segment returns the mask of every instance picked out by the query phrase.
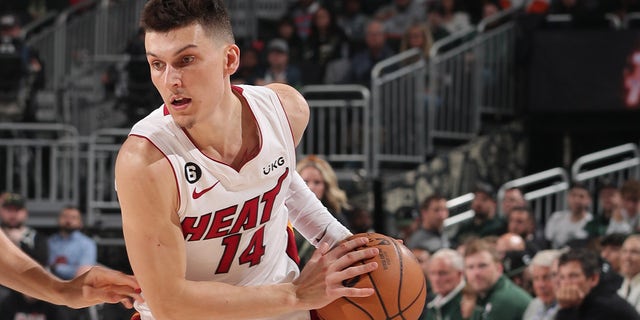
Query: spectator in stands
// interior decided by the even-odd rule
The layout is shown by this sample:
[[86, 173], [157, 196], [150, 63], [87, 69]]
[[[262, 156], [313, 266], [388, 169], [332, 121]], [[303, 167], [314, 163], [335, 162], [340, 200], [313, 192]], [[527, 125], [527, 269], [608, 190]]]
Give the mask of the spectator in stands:
[[625, 182], [620, 189], [624, 211], [624, 214], [628, 224], [630, 225], [634, 233], [640, 232], [640, 182], [632, 179]]
[[600, 255], [604, 260], [608, 262], [611, 267], [613, 272], [620, 274], [621, 256], [621, 251], [622, 247], [627, 235], [618, 233], [614, 233], [604, 236], [600, 241]]
[[[289, 49], [289, 59], [290, 63], [295, 64], [300, 64], [302, 61], [304, 46], [304, 42], [299, 36], [294, 21], [289, 17], [286, 16], [278, 21], [275, 38], [279, 38], [284, 40], [287, 42]], [[262, 51], [263, 47], [259, 49]]]
[[601, 187], [598, 193], [598, 201], [600, 208], [600, 210], [593, 220], [589, 222], [586, 227], [591, 237], [598, 237], [607, 234], [618, 233], [629, 234], [632, 230], [631, 226], [622, 207], [622, 200], [620, 190], [614, 185], [610, 183], [604, 183]]
[[424, 320], [429, 319], [457, 319], [470, 318], [469, 316], [463, 317], [461, 308], [461, 304], [463, 292], [466, 283], [464, 279], [464, 263], [463, 258], [459, 253], [454, 250], [445, 248], [437, 251], [430, 259], [427, 265], [427, 277], [433, 291], [436, 295], [434, 299], [426, 305], [426, 309], [423, 313], [420, 319]]
[[418, 211], [412, 206], [402, 206], [396, 210], [393, 214], [395, 218], [395, 228], [397, 232], [396, 237], [399, 239], [401, 239], [407, 243], [415, 231], [416, 232], [420, 227], [420, 215]]
[[393, 2], [388, 5], [381, 8], [375, 13], [374, 18], [383, 23], [385, 32], [387, 39], [395, 43], [394, 49], [399, 49], [397, 45], [402, 37], [411, 25], [423, 22], [425, 19], [425, 13], [426, 11], [423, 3], [417, 0], [393, 0]]
[[501, 5], [498, 1], [485, 1], [483, 5], [483, 11], [482, 18], [484, 19], [493, 16], [497, 14], [502, 10], [502, 6]]
[[32, 101], [35, 91], [41, 87], [44, 82], [44, 75], [42, 65], [35, 51], [25, 44], [21, 36], [22, 27], [18, 16], [11, 14], [0, 15], [0, 121], [35, 121], [35, 111]]
[[325, 71], [327, 64], [334, 60], [342, 58], [348, 58], [349, 54], [348, 38], [342, 28], [336, 23], [334, 13], [324, 6], [320, 6], [314, 13], [312, 23], [310, 35], [306, 42], [305, 50], [303, 54], [303, 71], [304, 83], [309, 84], [318, 84], [323, 82], [325, 75]]
[[475, 214], [472, 220], [464, 223], [460, 226], [455, 238], [455, 242], [459, 243], [463, 242], [465, 237], [473, 236], [473, 235], [481, 237], [490, 236], [498, 236], [502, 234], [506, 231], [506, 223], [503, 218], [497, 215], [497, 206], [493, 187], [489, 183], [479, 182], [475, 185], [474, 198], [471, 204], [471, 208]]
[[554, 269], [554, 263], [559, 257], [561, 252], [557, 250], [544, 250], [537, 253], [531, 261], [528, 268], [532, 278], [533, 290], [535, 294], [535, 298], [530, 302], [521, 320], [553, 320], [559, 308], [555, 297], [554, 276], [556, 272]]
[[525, 241], [526, 251], [532, 254], [544, 249], [548, 248], [548, 244], [542, 233], [537, 231], [537, 229], [535, 218], [529, 207], [513, 207], [507, 215], [508, 219], [507, 231], [510, 233], [514, 233], [520, 235]]
[[496, 244], [496, 251], [501, 262], [505, 257], [507, 252], [512, 251], [525, 251], [525, 242], [521, 236], [517, 234], [513, 233], [505, 233], [498, 238]]
[[531, 276], [527, 268], [532, 258], [531, 254], [524, 250], [514, 250], [510, 251], [506, 251], [504, 258], [502, 261], [503, 267], [503, 274], [516, 285], [531, 295], [533, 294]]
[[[296, 170], [300, 175], [310, 189], [334, 217], [345, 226], [349, 228], [347, 217], [347, 211], [352, 209], [348, 202], [346, 192], [339, 187], [337, 177], [331, 165], [326, 161], [314, 155], [310, 155], [297, 162]], [[296, 231], [296, 240], [300, 258], [300, 265], [302, 266], [306, 263], [313, 253], [315, 248], [298, 233]]]
[[435, 2], [428, 5], [427, 10], [427, 24], [431, 32], [434, 42], [435, 42], [448, 36], [450, 33], [444, 26], [444, 8], [440, 2]]
[[146, 56], [146, 52], [144, 42], [144, 30], [140, 27], [137, 32], [128, 42], [124, 52], [129, 57], [129, 61], [125, 64], [126, 80], [126, 92], [117, 106], [127, 115], [127, 120], [126, 127], [131, 127], [138, 121], [148, 114], [158, 105], [162, 103], [161, 97], [155, 89], [151, 80], [150, 71]]
[[371, 80], [371, 71], [375, 65], [377, 63], [396, 54], [388, 45], [385, 38], [384, 27], [381, 22], [373, 20], [368, 23], [366, 30], [366, 49], [363, 50], [357, 53], [351, 58], [350, 67], [346, 80], [347, 82], [360, 84], [369, 87]]
[[426, 24], [421, 22], [421, 23], [414, 24], [409, 27], [403, 36], [400, 43], [400, 52], [402, 52], [414, 48], [418, 48], [422, 54], [422, 59], [428, 60], [429, 56], [429, 52], [433, 43], [433, 38], [431, 32]]
[[349, 52], [355, 52], [361, 50], [365, 45], [365, 31], [369, 18], [362, 10], [362, 0], [344, 0], [342, 3], [342, 10], [337, 10], [336, 22], [344, 31], [349, 41], [350, 47]]
[[460, 10], [457, 6], [456, 0], [443, 0], [441, 1], [444, 13], [443, 18], [443, 22], [442, 26], [450, 33], [455, 33], [466, 29], [471, 27], [471, 24], [469, 14], [465, 12]]
[[372, 215], [370, 211], [364, 208], [360, 207], [355, 207], [347, 212], [346, 211], [347, 222], [351, 229], [352, 233], [357, 234], [357, 233], [376, 232], [373, 228], [373, 219]]
[[640, 313], [640, 235], [631, 235], [624, 242], [621, 250], [620, 263], [620, 272], [624, 278], [623, 283], [617, 293], [634, 307]]
[[295, 87], [302, 87], [302, 75], [298, 67], [289, 63], [289, 46], [285, 40], [277, 38], [270, 41], [267, 47], [267, 65], [263, 72], [256, 81], [256, 85], [264, 85], [272, 83], [281, 83], [288, 84]]
[[[48, 248], [46, 238], [34, 229], [26, 226], [28, 218], [28, 212], [25, 206], [25, 201], [22, 196], [12, 193], [8, 193], [4, 197], [0, 211], [0, 217], [3, 231], [15, 245], [19, 247], [30, 257], [43, 266], [47, 266], [48, 252]], [[16, 291], [11, 290], [0, 306], [0, 320], [7, 320], [22, 319], [28, 316], [35, 317], [45, 320], [56, 319], [56, 307], [49, 303], [35, 299], [29, 296]]]
[[0, 221], [2, 229], [12, 242], [22, 249], [26, 253], [42, 265], [47, 265], [48, 259], [48, 246], [46, 237], [37, 232], [36, 230], [26, 225], [28, 218], [28, 212], [24, 198], [20, 194], [8, 193], [4, 197], [0, 211]]
[[48, 241], [50, 251], [48, 263], [50, 270], [59, 277], [68, 281], [88, 268], [97, 264], [97, 246], [94, 240], [88, 237], [82, 233], [83, 224], [81, 212], [77, 207], [69, 206], [61, 210], [58, 220], [59, 231], [49, 237]]
[[509, 214], [513, 208], [518, 207], [526, 207], [527, 205], [526, 200], [525, 200], [521, 190], [515, 187], [511, 188], [505, 190], [502, 201], [500, 207], [501, 211], [500, 212], [501, 215], [505, 216], [506, 219], [509, 220]]
[[578, 319], [582, 320], [611, 319], [640, 319], [640, 317], [634, 308], [617, 294], [611, 294], [608, 288], [599, 284], [601, 276], [601, 269], [597, 254], [591, 250], [583, 248], [579, 249], [572, 249], [560, 256], [558, 264], [558, 275], [556, 293], [556, 298], [560, 307], [556, 316], [556, 320]]
[[446, 198], [438, 194], [434, 194], [426, 198], [420, 206], [420, 219], [421, 223], [420, 228], [415, 231], [408, 240], [407, 245], [410, 248], [421, 248], [433, 253], [443, 248], [450, 248], [450, 243], [448, 238], [444, 231], [444, 221], [449, 217], [449, 211], [446, 204]]
[[498, 257], [495, 247], [483, 239], [478, 239], [467, 243], [464, 256], [465, 268], [465, 276], [467, 281], [471, 287], [478, 295], [477, 305], [481, 310], [481, 317], [485, 319], [498, 319], [503, 320], [514, 319], [521, 319], [524, 312], [531, 300], [531, 296], [525, 291], [503, 275], [503, 266]]
[[319, 1], [315, 0], [296, 0], [288, 9], [286, 16], [292, 20], [295, 24], [298, 35], [303, 41], [307, 40], [311, 33], [311, 28], [313, 17], [313, 15], [320, 5]]
[[[69, 206], [62, 209], [58, 217], [58, 232], [50, 236], [48, 240], [49, 248], [49, 253], [48, 266], [52, 273], [64, 280], [69, 280], [83, 273], [91, 267], [97, 264], [97, 246], [94, 240], [88, 237], [81, 232], [83, 225], [81, 213], [79, 209], [73, 206]], [[65, 307], [58, 307], [59, 313], [63, 318], [68, 320], [79, 319], [88, 311], [82, 309], [78, 310]]]
[[549, 219], [546, 223], [545, 230], [545, 238], [551, 242], [552, 248], [560, 248], [564, 246], [571, 240], [586, 240], [588, 236], [587, 230], [585, 228], [588, 222], [593, 219], [592, 214], [588, 211], [591, 204], [591, 199], [589, 191], [583, 185], [575, 182], [571, 187], [568, 193], [568, 204], [569, 210], [559, 211], [552, 213]]

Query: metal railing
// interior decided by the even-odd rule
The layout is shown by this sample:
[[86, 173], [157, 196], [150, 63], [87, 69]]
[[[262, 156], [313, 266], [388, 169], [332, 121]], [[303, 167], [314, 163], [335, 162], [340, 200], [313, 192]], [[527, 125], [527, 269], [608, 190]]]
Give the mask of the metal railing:
[[444, 227], [445, 231], [450, 238], [453, 238], [457, 232], [458, 228], [460, 224], [470, 220], [475, 216], [475, 212], [471, 208], [471, 204], [475, 197], [475, 193], [468, 193], [449, 200], [446, 203], [447, 209], [448, 207], [450, 217], [444, 220]]
[[451, 35], [434, 43], [429, 54], [428, 121], [428, 133], [429, 139], [469, 140], [477, 135], [480, 128], [481, 113], [507, 115], [515, 113], [515, 92], [515, 44], [516, 24], [513, 18], [522, 11], [522, 7], [514, 7], [482, 20], [476, 28], [470, 28]]
[[372, 112], [372, 136], [372, 176], [378, 176], [381, 163], [387, 162], [417, 164], [423, 162], [428, 146], [426, 138], [425, 121], [425, 102], [424, 95], [426, 67], [421, 51], [415, 48], [390, 57], [376, 64], [371, 72]]
[[575, 160], [571, 168], [571, 174], [574, 181], [583, 183], [590, 191], [596, 191], [598, 187], [598, 182], [604, 182], [604, 180], [617, 186], [621, 186], [623, 182], [629, 179], [640, 179], [640, 155], [637, 145], [633, 143], [629, 143], [582, 156]]
[[310, 108], [310, 119], [305, 133], [297, 149], [299, 158], [312, 154], [319, 155], [337, 167], [341, 166], [362, 168], [367, 172], [371, 171], [370, 154], [370, 92], [366, 87], [358, 85], [316, 85], [303, 87], [301, 93], [305, 96]]
[[87, 185], [87, 224], [93, 226], [98, 229], [121, 228], [121, 219], [120, 208], [115, 187], [115, 161], [119, 150], [122, 144], [128, 135], [129, 129], [109, 129], [99, 129], [92, 134], [89, 140], [88, 155], [88, 163], [87, 168], [88, 172]]
[[43, 30], [28, 39], [28, 44], [39, 52], [41, 60], [45, 61], [44, 68], [46, 82], [45, 89], [50, 90], [64, 89], [66, 78], [76, 72], [82, 72], [83, 63], [86, 58], [95, 55], [122, 53], [126, 44], [135, 34], [138, 27], [138, 19], [145, 0], [120, 1], [116, 2], [105, 0], [86, 0], [60, 13], [54, 25]]
[[538, 226], [543, 226], [551, 214], [556, 211], [565, 210], [567, 206], [566, 198], [569, 187], [569, 176], [563, 168], [553, 168], [504, 183], [499, 189], [497, 197], [498, 207], [500, 208], [504, 198], [505, 191], [512, 188], [516, 188], [520, 189], [523, 195], [534, 215]]
[[259, 25], [260, 19], [271, 20], [277, 20], [284, 16], [289, 6], [294, 1], [286, 0], [225, 0], [230, 16], [233, 30], [236, 37], [251, 40], [257, 40], [259, 32]]
[[67, 205], [78, 205], [80, 200], [79, 183], [79, 140], [77, 131], [73, 126], [59, 124], [21, 123], [0, 123], [0, 157], [2, 172], [0, 176], [2, 177], [0, 189], [10, 192], [18, 193], [25, 198], [27, 208], [30, 214], [29, 224], [36, 227], [57, 227], [57, 217], [61, 209]]

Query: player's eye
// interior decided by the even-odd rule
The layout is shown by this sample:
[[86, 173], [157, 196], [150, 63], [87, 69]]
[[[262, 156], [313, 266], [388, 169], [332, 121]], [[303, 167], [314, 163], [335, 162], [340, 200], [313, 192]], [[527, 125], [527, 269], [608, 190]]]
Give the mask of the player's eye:
[[164, 68], [165, 64], [162, 62], [158, 61], [154, 61], [150, 63], [153, 69], [160, 71]]
[[184, 56], [181, 61], [182, 64], [185, 65], [190, 63], [194, 61], [195, 59], [195, 57], [193, 56]]

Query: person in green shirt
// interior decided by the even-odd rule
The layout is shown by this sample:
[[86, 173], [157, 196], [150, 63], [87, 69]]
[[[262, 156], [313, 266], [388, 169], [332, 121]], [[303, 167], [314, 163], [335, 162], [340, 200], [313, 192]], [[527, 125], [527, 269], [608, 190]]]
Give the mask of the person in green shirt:
[[469, 304], [467, 297], [468, 285], [464, 279], [464, 263], [463, 258], [460, 253], [451, 249], [443, 248], [434, 253], [430, 259], [427, 266], [427, 276], [431, 286], [432, 290], [436, 295], [434, 299], [426, 305], [426, 309], [420, 320], [456, 320], [471, 319], [474, 311], [478, 309], [472, 299]]
[[479, 182], [475, 184], [474, 193], [474, 198], [471, 204], [471, 208], [475, 213], [472, 219], [461, 224], [454, 238], [455, 244], [460, 244], [472, 237], [499, 236], [506, 232], [507, 228], [505, 219], [497, 214], [497, 204], [494, 189], [490, 184]]
[[471, 288], [475, 291], [477, 296], [476, 305], [481, 310], [479, 313], [474, 312], [472, 320], [520, 320], [532, 298], [526, 291], [516, 285], [503, 274], [503, 266], [499, 258], [494, 245], [482, 239], [478, 239], [467, 243], [464, 256], [465, 270], [465, 277]]

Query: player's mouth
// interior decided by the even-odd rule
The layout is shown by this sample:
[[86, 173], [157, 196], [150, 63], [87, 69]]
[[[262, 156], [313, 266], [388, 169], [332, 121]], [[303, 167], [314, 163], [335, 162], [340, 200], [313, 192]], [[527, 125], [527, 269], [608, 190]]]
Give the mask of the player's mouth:
[[172, 97], [171, 100], [171, 105], [176, 109], [182, 109], [186, 107], [192, 100], [192, 99], [184, 97]]

